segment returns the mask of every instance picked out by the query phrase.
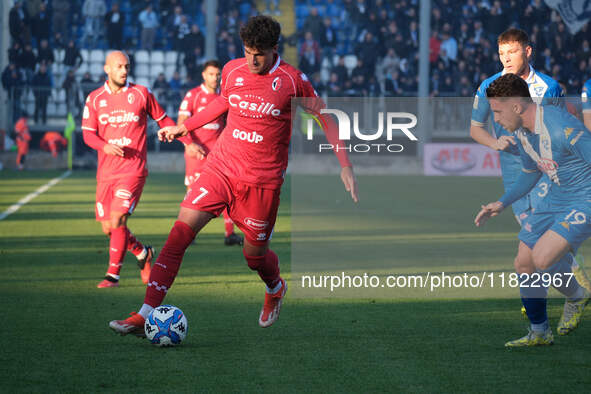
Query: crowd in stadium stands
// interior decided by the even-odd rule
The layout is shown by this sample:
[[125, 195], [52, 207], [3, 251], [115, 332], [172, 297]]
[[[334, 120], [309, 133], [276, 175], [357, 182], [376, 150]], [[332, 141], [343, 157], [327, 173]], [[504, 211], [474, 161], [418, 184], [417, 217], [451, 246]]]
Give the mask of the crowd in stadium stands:
[[[295, 0], [298, 31], [300, 67], [310, 75], [321, 74], [316, 79], [317, 89], [331, 96], [352, 95], [412, 96], [417, 94], [419, 33], [419, 0]], [[481, 81], [501, 69], [497, 51], [496, 36], [510, 26], [520, 27], [529, 33], [534, 51], [532, 62], [534, 67], [558, 80], [564, 80], [571, 94], [579, 94], [583, 83], [591, 76], [591, 31], [588, 25], [574, 35], [570, 34], [558, 14], [547, 7], [543, 0], [466, 0], [462, 1], [432, 0], [430, 50], [430, 87], [432, 96], [472, 96]]]
[[[80, 71], [83, 50], [121, 48], [128, 52], [134, 66], [134, 54], [141, 50], [175, 51], [175, 67], [149, 77], [148, 83], [173, 112], [184, 92], [200, 82], [200, 68], [205, 60], [205, 38], [202, 30], [205, 26], [204, 1], [176, 0], [27, 0], [15, 2], [9, 13], [10, 47], [8, 51], [9, 64], [2, 73], [2, 85], [10, 94], [14, 120], [21, 116], [21, 99], [26, 96], [35, 100], [34, 118], [36, 122], [46, 122], [48, 97], [54, 92], [62, 89], [66, 108], [77, 116], [84, 96], [104, 80], [102, 67]], [[294, 0], [297, 33], [282, 40], [298, 48], [299, 67], [310, 76], [319, 92], [329, 96], [415, 96], [418, 88], [419, 0]], [[511, 25], [520, 27], [529, 32], [534, 50], [533, 67], [559, 80], [565, 81], [570, 94], [578, 94], [584, 81], [591, 76], [591, 31], [587, 24], [575, 35], [570, 35], [558, 14], [547, 7], [543, 0], [466, 0], [462, 1], [432, 0], [430, 50], [430, 87], [432, 96], [472, 96], [480, 81], [501, 69], [496, 46], [496, 36]], [[243, 54], [237, 31], [241, 23], [257, 12], [253, 0], [225, 0], [218, 8], [217, 55], [222, 64]], [[280, 14], [275, 0], [265, 2], [271, 14]], [[61, 53], [60, 59], [55, 58], [56, 49]]]
[[[179, 0], [48, 0], [15, 1], [9, 12], [9, 27], [11, 42], [8, 52], [9, 63], [2, 73], [2, 86], [7, 90], [12, 103], [13, 118], [18, 119], [26, 106], [22, 102], [27, 97], [34, 97], [34, 122], [46, 123], [47, 114], [47, 101], [58, 91], [63, 91], [64, 105], [75, 117], [79, 114], [83, 98], [104, 81], [104, 73], [100, 67], [79, 72], [84, 62], [90, 62], [83, 55], [92, 49], [124, 49], [129, 53], [132, 66], [131, 76], [134, 80], [134, 52], [141, 50], [158, 50], [176, 53], [173, 72], [160, 74], [143, 82], [158, 92], [159, 100], [170, 103], [169, 108], [174, 114], [185, 92], [201, 82], [201, 66], [205, 61], [205, 39], [202, 29], [206, 25], [203, 1]], [[218, 10], [219, 18], [217, 44], [218, 57], [223, 63], [242, 55], [238, 31], [239, 24], [255, 13], [256, 9], [252, 0], [225, 0]], [[62, 54], [58, 60], [54, 57], [58, 51]]]

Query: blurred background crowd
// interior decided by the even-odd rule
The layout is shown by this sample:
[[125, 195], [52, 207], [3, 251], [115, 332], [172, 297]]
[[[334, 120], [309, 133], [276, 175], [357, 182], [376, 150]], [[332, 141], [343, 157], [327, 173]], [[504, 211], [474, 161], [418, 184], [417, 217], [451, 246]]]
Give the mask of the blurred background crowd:
[[[54, 117], [63, 119], [69, 111], [78, 119], [86, 95], [104, 81], [103, 65], [105, 53], [110, 49], [124, 49], [130, 56], [132, 63], [131, 79], [152, 89], [171, 115], [175, 115], [184, 92], [200, 83], [201, 66], [205, 61], [205, 1], [193, 0], [27, 0], [16, 1], [9, 11], [10, 47], [8, 51], [8, 64], [2, 73], [2, 86], [8, 92], [14, 122], [25, 112], [34, 124], [46, 124]], [[309, 75], [319, 93], [326, 96], [416, 96], [418, 82], [419, 0], [258, 0], [225, 0], [218, 2], [217, 25], [217, 57], [222, 63], [243, 55], [238, 32], [241, 24], [250, 16], [260, 12], [275, 15], [284, 27], [280, 50], [294, 54], [284, 57]], [[586, 24], [575, 36], [569, 33], [560, 16], [541, 0], [463, 0], [432, 0], [430, 50], [430, 96], [472, 96], [482, 80], [501, 69], [497, 53], [496, 36], [510, 26], [520, 27], [530, 34], [534, 52], [532, 63], [536, 69], [564, 82], [570, 94], [579, 94], [584, 81], [591, 77], [591, 32]], [[293, 21], [293, 28], [285, 30], [285, 20]]]

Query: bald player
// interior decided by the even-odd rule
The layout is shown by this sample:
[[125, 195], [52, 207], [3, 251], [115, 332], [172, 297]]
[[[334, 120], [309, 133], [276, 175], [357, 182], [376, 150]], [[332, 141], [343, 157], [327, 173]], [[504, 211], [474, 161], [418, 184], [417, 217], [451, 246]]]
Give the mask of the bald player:
[[96, 220], [101, 222], [102, 230], [109, 238], [109, 265], [105, 277], [96, 287], [101, 288], [118, 287], [120, 272], [124, 257], [127, 250], [134, 254], [138, 261], [143, 282], [147, 283], [150, 275], [152, 259], [155, 253], [153, 248], [138, 241], [127, 227], [127, 220], [137, 206], [148, 174], [146, 165], [147, 153], [146, 135], [148, 114], [162, 127], [174, 125], [148, 88], [131, 83], [127, 80], [130, 65], [128, 56], [120, 51], [112, 51], [106, 58], [104, 70], [108, 78], [104, 85], [90, 93], [86, 100], [82, 122], [83, 137], [86, 144], [98, 152], [97, 181], [95, 212]]

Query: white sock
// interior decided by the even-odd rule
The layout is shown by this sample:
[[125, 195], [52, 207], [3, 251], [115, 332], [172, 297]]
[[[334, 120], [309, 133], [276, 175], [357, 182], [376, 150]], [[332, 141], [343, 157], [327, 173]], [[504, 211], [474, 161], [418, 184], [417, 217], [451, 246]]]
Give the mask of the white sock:
[[138, 313], [139, 313], [145, 320], [148, 316], [155, 308], [147, 304], [143, 304]]
[[547, 330], [549, 329], [549, 323], [547, 319], [545, 322], [538, 324], [533, 324], [532, 322], [531, 327], [532, 331], [539, 333], [543, 333]]
[[282, 281], [280, 280], [278, 284], [272, 289], [271, 289], [267, 286], [266, 285], [266, 290], [268, 294], [275, 294], [281, 289], [282, 285]]

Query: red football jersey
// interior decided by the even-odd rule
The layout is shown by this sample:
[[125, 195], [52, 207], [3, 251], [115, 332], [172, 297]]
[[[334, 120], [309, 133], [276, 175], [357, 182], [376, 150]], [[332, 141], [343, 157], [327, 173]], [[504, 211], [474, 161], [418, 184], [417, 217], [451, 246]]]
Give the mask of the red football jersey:
[[158, 103], [150, 90], [143, 86], [129, 83], [117, 94], [113, 94], [106, 81], [104, 86], [90, 93], [87, 99], [83, 114], [82, 125], [82, 131], [96, 134], [106, 144], [115, 144], [124, 148], [124, 157], [104, 154], [102, 147], [93, 146], [98, 152], [98, 158], [97, 179], [104, 180], [115, 179], [125, 176], [146, 176], [148, 172], [146, 167], [147, 151], [146, 137], [147, 121], [148, 114], [157, 122], [161, 121], [167, 117], [166, 113]]
[[[194, 88], [187, 92], [179, 108], [178, 114], [190, 117], [204, 109], [209, 103], [220, 95], [217, 93], [209, 93], [205, 86], [202, 84], [199, 86]], [[217, 139], [223, 130], [225, 123], [225, 116], [220, 116], [220, 117], [198, 129], [194, 130], [190, 132], [192, 139], [198, 144], [205, 146], [207, 150], [211, 150]]]
[[265, 75], [254, 74], [249, 71], [245, 57], [233, 60], [225, 65], [222, 72], [221, 95], [227, 101], [228, 109], [226, 126], [218, 140], [216, 147], [208, 157], [208, 165], [216, 168], [228, 176], [238, 179], [245, 183], [261, 186], [276, 188], [282, 184], [288, 161], [288, 150], [291, 134], [291, 99], [295, 97], [318, 97], [305, 74], [278, 58], [270, 71]]

